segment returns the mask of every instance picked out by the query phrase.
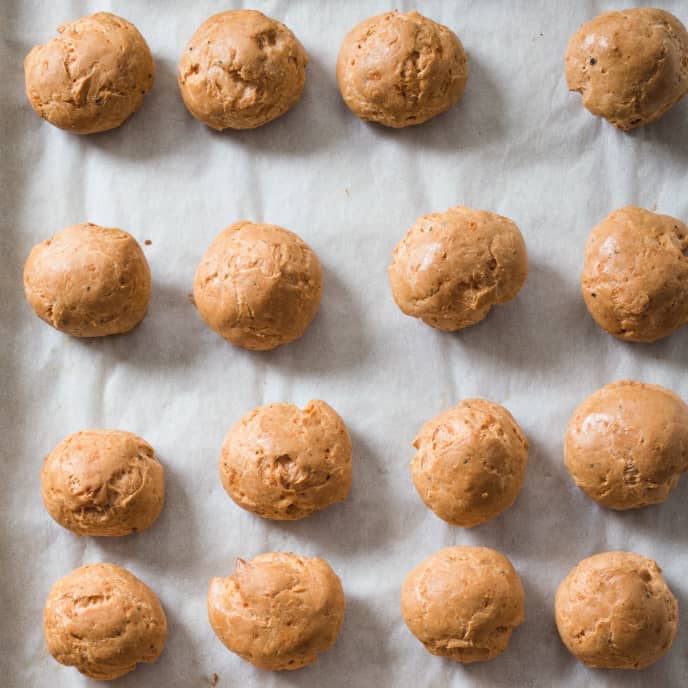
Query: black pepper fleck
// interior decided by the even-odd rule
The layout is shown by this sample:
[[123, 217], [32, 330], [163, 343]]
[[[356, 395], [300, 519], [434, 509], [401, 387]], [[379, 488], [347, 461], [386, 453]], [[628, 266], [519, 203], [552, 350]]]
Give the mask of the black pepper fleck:
[[589, 61], [590, 65], [595, 65], [597, 62], [596, 58], [592, 57], [591, 57]]

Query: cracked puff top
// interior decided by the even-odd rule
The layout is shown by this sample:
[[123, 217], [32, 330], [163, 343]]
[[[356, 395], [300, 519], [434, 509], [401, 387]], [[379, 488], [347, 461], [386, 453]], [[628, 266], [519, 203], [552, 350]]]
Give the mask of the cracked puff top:
[[309, 558], [290, 553], [272, 552], [259, 555], [249, 562], [237, 559], [233, 575], [225, 578], [212, 578], [208, 592], [208, 612], [210, 624], [218, 637], [227, 648], [245, 660], [264, 670], [295, 670], [315, 662], [319, 654], [328, 650], [335, 642], [342, 626], [346, 603], [341, 581], [326, 561], [319, 558]]
[[394, 299], [397, 305], [405, 314], [419, 318], [428, 325], [446, 331], [453, 331], [470, 326], [484, 319], [493, 306], [513, 299], [524, 284], [528, 270], [526, 246], [518, 227], [508, 218], [486, 211], [457, 206], [444, 212], [422, 216], [409, 230], [394, 250], [388, 273]]
[[155, 593], [131, 572], [117, 565], [106, 563], [98, 563], [79, 567], [56, 582], [51, 589], [44, 607], [44, 633], [48, 650], [58, 663], [76, 667], [83, 675], [100, 680], [112, 680], [131, 672], [138, 663], [155, 661], [161, 653], [166, 642], [167, 626], [165, 614]]
[[153, 85], [155, 69], [151, 52], [145, 40], [133, 24], [122, 18], [108, 12], [99, 12], [62, 25], [58, 29], [59, 36], [33, 48], [26, 57], [24, 63], [26, 92], [32, 107], [37, 114], [55, 126], [79, 134], [97, 133], [118, 127], [131, 115], [139, 109]]
[[484, 547], [456, 546], [441, 549], [413, 569], [405, 579], [401, 593], [401, 608], [404, 619], [410, 630], [431, 654], [444, 656], [463, 663], [493, 659], [506, 649], [513, 630], [524, 621], [524, 592], [520, 578], [509, 560], [497, 551]]
[[292, 32], [282, 23], [254, 10], [234, 10], [217, 14], [206, 20], [193, 35], [179, 62], [178, 81], [185, 104], [193, 116], [214, 130], [256, 128], [284, 114], [295, 105], [301, 96], [305, 81], [305, 70], [308, 60], [306, 51]]
[[584, 559], [572, 569], [556, 591], [555, 612], [556, 624], [562, 641], [578, 660], [592, 668], [643, 670], [659, 660], [669, 649], [677, 633], [678, 621], [678, 604], [655, 561], [634, 553], [619, 551], [609, 551]]
[[362, 119], [396, 128], [420, 124], [446, 111], [456, 104], [462, 96], [468, 79], [468, 62], [462, 45], [456, 34], [448, 28], [414, 11], [407, 13], [393, 11], [366, 19], [353, 28], [341, 44], [336, 69], [338, 83], [343, 99], [351, 111]]
[[619, 510], [635, 508], [663, 502], [676, 486], [683, 472], [688, 471], [688, 406], [676, 394], [660, 386], [625, 380], [606, 385], [588, 397], [573, 414], [567, 430], [564, 451], [565, 463], [576, 483], [587, 495], [603, 506]]
[[347, 429], [341, 417], [324, 401], [310, 401], [303, 410], [290, 403], [275, 403], [254, 409], [235, 424], [225, 438], [219, 462], [220, 477], [227, 493], [240, 507], [264, 517], [279, 520], [295, 520], [310, 516], [315, 512], [346, 499], [352, 483], [352, 443]]
[[74, 433], [61, 442], [45, 459], [41, 475], [41, 491], [45, 508], [59, 524], [78, 535], [99, 536], [121, 536], [144, 530], [154, 523], [163, 509], [165, 492], [163, 467], [158, 461], [151, 446], [139, 436], [126, 431], [98, 429]]
[[323, 275], [319, 260], [310, 247], [298, 235], [278, 226], [240, 221], [230, 226], [218, 235], [203, 256], [196, 272], [193, 295], [195, 304], [201, 316], [208, 326], [233, 344], [252, 350], [267, 350], [293, 341], [301, 337], [315, 316], [320, 303], [323, 283]]
[[565, 71], [569, 90], [580, 92], [584, 106], [593, 114], [604, 118], [619, 129], [627, 130], [656, 121], [688, 92], [688, 33], [682, 23], [672, 14], [664, 10], [651, 8], [637, 8], [620, 11], [606, 12], [583, 24], [571, 38], [565, 54]]

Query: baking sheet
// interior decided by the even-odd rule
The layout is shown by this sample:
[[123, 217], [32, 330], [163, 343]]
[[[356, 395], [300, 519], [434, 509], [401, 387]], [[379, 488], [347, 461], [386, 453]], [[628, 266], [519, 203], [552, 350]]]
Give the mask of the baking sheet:
[[[601, 510], [574, 487], [562, 463], [562, 441], [569, 415], [585, 395], [623, 376], [665, 385], [688, 398], [688, 329], [652, 346], [626, 345], [602, 333], [587, 316], [577, 285], [586, 233], [619, 205], [636, 204], [688, 219], [688, 99], [654, 125], [625, 135], [588, 114], [564, 84], [563, 51], [576, 26], [602, 10], [631, 5], [626, 2], [417, 2], [418, 10], [456, 30], [470, 55], [470, 77], [464, 100], [451, 112], [417, 128], [395, 131], [360, 122], [342, 104], [333, 74], [340, 40], [357, 21], [390, 8], [387, 2], [262, 1], [246, 3], [282, 20], [296, 32], [311, 56], [304, 98], [290, 114], [257, 131], [214, 133], [188, 115], [176, 87], [176, 62], [192, 31], [211, 13], [244, 5], [240, 2], [125, 0], [109, 2], [4, 0], [0, 52], [3, 68], [0, 311], [2, 321], [0, 563], [2, 685], [9, 686], [85, 686], [91, 682], [49, 658], [41, 632], [42, 605], [53, 581], [85, 562], [112, 561], [131, 569], [159, 594], [169, 619], [169, 639], [162, 658], [117, 682], [123, 686], [208, 686], [216, 673], [219, 686], [682, 686], [688, 681], [688, 482], [685, 478], [666, 504], [629, 513]], [[400, 314], [392, 301], [385, 272], [393, 246], [419, 215], [461, 204], [492, 210], [515, 219], [526, 238], [532, 268], [519, 298], [459, 335], [442, 334]], [[301, 342], [267, 353], [252, 353], [232, 347], [204, 326], [187, 298], [199, 258], [217, 231], [240, 218], [277, 223], [297, 232], [317, 251], [325, 269], [325, 291], [319, 315]], [[215, 468], [221, 440], [232, 423], [256, 405], [281, 400], [304, 404], [311, 398], [324, 398], [344, 416], [354, 439], [354, 485], [349, 500], [301, 523], [272, 523], [240, 510], [224, 494]], [[326, 557], [343, 579], [349, 606], [340, 640], [316, 665], [295, 673], [265, 674], [224, 650], [206, 619], [206, 590], [209, 577], [230, 574], [236, 556], [248, 558], [273, 549]], [[59, 131], [33, 115], [23, 92], [22, 58], [34, 44], [48, 40], [57, 25], [95, 10], [112, 10], [137, 24], [157, 59], [156, 84], [141, 110], [119, 130], [82, 138]], [[578, 559], [617, 547], [656, 557], [681, 605], [680, 631], [669, 656], [643, 673], [589, 671], [577, 663], [560, 644], [553, 621], [553, 594], [559, 582]], [[144, 246], [154, 276], [150, 314], [131, 335], [82, 342], [52, 330], [33, 316], [22, 295], [22, 266], [31, 246], [67, 225], [85, 221], [124, 228], [152, 245]], [[530, 463], [522, 492], [513, 509], [473, 531], [447, 526], [422, 505], [407, 471], [415, 432], [428, 417], [469, 396], [483, 396], [508, 406], [531, 440]], [[463, 666], [428, 655], [402, 623], [397, 596], [405, 574], [430, 553], [450, 544], [490, 545], [509, 556], [524, 579], [527, 617], [504, 654], [493, 662]], [[87, 427], [115, 427], [137, 432], [153, 444], [166, 469], [168, 500], [160, 521], [144, 533], [122, 539], [77, 538], [51, 521], [40, 502], [39, 475], [43, 456], [67, 434]], [[665, 1], [661, 5], [688, 21], [686, 3]], [[412, 2], [396, 2], [401, 11], [415, 8]]]

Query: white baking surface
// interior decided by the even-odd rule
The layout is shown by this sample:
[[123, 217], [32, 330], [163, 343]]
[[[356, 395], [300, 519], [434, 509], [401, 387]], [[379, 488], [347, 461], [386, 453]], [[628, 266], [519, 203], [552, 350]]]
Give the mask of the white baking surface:
[[[688, 478], [663, 505], [623, 514], [599, 508], [575, 488], [562, 463], [562, 442], [568, 418], [585, 395], [624, 376], [669, 386], [688, 399], [688, 329], [652, 346], [620, 343], [595, 327], [577, 290], [586, 234], [616, 207], [633, 203], [688, 220], [688, 99], [654, 125], [626, 135], [590, 115], [566, 89], [562, 58], [569, 37], [582, 21], [626, 2], [417, 2], [420, 11], [456, 30], [469, 54], [470, 78], [463, 101], [451, 112], [415, 129], [390, 130], [361, 122], [342, 104], [333, 74], [339, 43], [356, 21], [391, 8], [387, 2], [255, 0], [246, 4], [286, 22], [311, 54], [304, 99], [287, 116], [257, 131], [215, 133], [190, 117], [176, 86], [176, 62], [192, 31], [212, 13], [243, 5], [239, 2], [2, 0], [2, 143], [0, 315], [2, 330], [0, 505], [1, 685], [44, 688], [97, 685], [51, 660], [41, 629], [43, 602], [54, 580], [87, 562], [112, 561], [131, 569], [159, 594], [169, 619], [168, 645], [157, 664], [141, 666], [117, 686], [208, 687], [215, 672], [221, 687], [240, 686], [543, 686], [607, 686], [671, 688], [688, 685]], [[392, 300], [385, 273], [393, 246], [419, 215], [461, 204], [496, 211], [516, 220], [526, 238], [532, 269], [521, 295], [460, 335], [443, 334], [399, 313]], [[280, 224], [299, 233], [319, 254], [326, 274], [322, 309], [303, 340], [266, 354], [233, 348], [203, 324], [187, 297], [198, 260], [217, 231], [243, 218]], [[354, 439], [354, 485], [348, 501], [300, 523], [272, 523], [241, 510], [223, 493], [216, 466], [219, 447], [229, 426], [256, 405], [280, 400], [305, 404], [310, 398], [324, 398], [344, 416]], [[342, 578], [349, 602], [340, 641], [315, 666], [293, 673], [265, 674], [225, 650], [206, 621], [206, 590], [209, 577], [232, 573], [234, 558], [285, 549], [327, 558]], [[33, 114], [23, 92], [22, 58], [34, 44], [48, 40], [57, 25], [96, 10], [111, 10], [135, 22], [152, 47], [157, 67], [155, 88], [138, 114], [114, 132], [80, 138], [53, 128]], [[607, 549], [629, 549], [657, 559], [681, 605], [680, 631], [669, 656], [643, 673], [590, 671], [576, 662], [559, 641], [553, 619], [553, 596], [560, 579], [582, 558]], [[30, 247], [67, 225], [85, 221], [125, 228], [143, 243], [153, 274], [153, 297], [147, 318], [132, 334], [85, 342], [54, 331], [33, 315], [23, 296], [21, 271]], [[480, 395], [508, 406], [527, 434], [532, 447], [524, 488], [515, 505], [499, 518], [472, 530], [449, 527], [423, 506], [410, 479], [411, 442], [422, 422], [463, 398]], [[465, 667], [427, 654], [402, 622], [397, 596], [406, 573], [430, 553], [451, 544], [490, 545], [509, 556], [524, 580], [527, 617], [501, 658]], [[69, 433], [88, 427], [122, 427], [150, 440], [165, 466], [168, 495], [163, 515], [149, 531], [123, 539], [78, 538], [51, 521], [40, 502], [39, 477], [43, 457]], [[688, 22], [687, 3], [665, 0], [662, 5]], [[396, 2], [398, 9], [413, 10], [414, 2]]]

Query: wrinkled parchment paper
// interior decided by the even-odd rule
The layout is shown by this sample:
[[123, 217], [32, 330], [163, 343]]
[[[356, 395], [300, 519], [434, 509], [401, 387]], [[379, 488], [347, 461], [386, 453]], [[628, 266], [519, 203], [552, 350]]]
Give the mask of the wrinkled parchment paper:
[[[624, 376], [669, 386], [688, 399], [688, 329], [652, 346], [622, 344], [599, 330], [588, 316], [577, 288], [586, 234], [614, 208], [633, 203], [688, 219], [688, 99], [654, 125], [625, 135], [587, 113], [564, 83], [563, 54], [570, 35], [586, 18], [628, 2], [418, 1], [420, 11], [456, 30], [470, 55], [470, 78], [463, 102], [451, 112], [417, 128], [395, 131], [361, 122], [344, 107], [333, 74], [339, 43], [354, 23], [393, 6], [373, 1], [257, 0], [246, 4], [286, 22], [303, 42], [311, 57], [303, 101], [287, 116], [257, 131], [215, 133], [188, 115], [176, 87], [176, 62], [191, 33], [209, 15], [242, 2], [4, 0], [2, 15], [2, 160], [1, 213], [2, 437], [0, 524], [2, 686], [60, 687], [92, 685], [73, 669], [60, 667], [46, 652], [41, 626], [43, 602], [53, 581], [83, 563], [109, 560], [130, 568], [159, 594], [169, 619], [169, 639], [162, 658], [119, 681], [119, 686], [177, 687], [223, 686], [543, 686], [679, 687], [688, 684], [688, 478], [663, 505], [623, 514], [601, 509], [575, 488], [562, 463], [562, 442], [569, 415], [587, 394]], [[418, 216], [460, 203], [513, 217], [526, 237], [532, 269], [522, 294], [480, 324], [456, 335], [439, 333], [399, 313], [391, 298], [385, 271], [394, 245]], [[217, 231], [243, 218], [276, 223], [296, 231], [318, 252], [325, 270], [324, 299], [317, 319], [302, 340], [269, 353], [252, 353], [230, 346], [203, 324], [188, 299], [198, 260]], [[324, 398], [344, 416], [354, 439], [354, 486], [349, 500], [301, 523], [272, 523], [240, 510], [224, 494], [215, 468], [219, 447], [228, 427], [255, 405], [281, 400], [305, 404], [310, 398]], [[205, 618], [209, 577], [230, 574], [236, 556], [247, 558], [271, 549], [326, 557], [341, 576], [349, 602], [339, 643], [314, 666], [295, 673], [265, 674], [224, 650]], [[33, 115], [23, 92], [22, 58], [34, 44], [48, 40], [57, 25], [95, 10], [111, 10], [135, 22], [151, 45], [157, 65], [156, 84], [140, 112], [117, 131], [83, 138], [57, 130]], [[630, 549], [657, 559], [681, 605], [681, 628], [670, 655], [644, 673], [590, 671], [578, 664], [559, 642], [553, 619], [553, 596], [559, 582], [579, 559], [607, 549]], [[145, 245], [154, 280], [150, 314], [131, 335], [83, 342], [52, 330], [32, 315], [22, 292], [21, 269], [31, 246], [67, 225], [87, 221], [128, 229]], [[531, 440], [530, 463], [522, 492], [513, 509], [473, 531], [447, 526], [424, 507], [414, 490], [408, 469], [415, 433], [427, 418], [469, 396], [483, 396], [508, 406]], [[402, 623], [397, 596], [405, 574], [428, 554], [451, 544], [487, 545], [508, 555], [524, 579], [527, 617], [504, 654], [493, 662], [463, 666], [427, 654]], [[138, 433], [152, 443], [165, 466], [168, 495], [163, 515], [149, 531], [122, 539], [77, 538], [51, 521], [41, 504], [39, 475], [43, 457], [67, 434], [88, 427], [117, 427]], [[688, 22], [686, 3], [665, 0], [660, 4]]]

